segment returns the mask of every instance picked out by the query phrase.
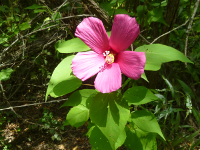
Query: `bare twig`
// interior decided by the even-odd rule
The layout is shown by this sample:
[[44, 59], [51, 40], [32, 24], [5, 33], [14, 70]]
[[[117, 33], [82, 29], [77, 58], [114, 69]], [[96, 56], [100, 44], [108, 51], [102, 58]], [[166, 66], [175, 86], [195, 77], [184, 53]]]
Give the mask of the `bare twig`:
[[55, 100], [50, 101], [46, 102], [36, 103], [24, 105], [16, 106], [11, 106], [7, 108], [0, 109], [0, 111], [7, 110], [15, 108], [18, 108], [25, 107], [38, 105], [50, 103], [59, 102], [68, 100], [68, 97], [67, 99]]
[[7, 99], [7, 98], [5, 94], [3, 86], [0, 80], [0, 85], [3, 95], [3, 96], [5, 99], [6, 101]]
[[[0, 61], [1, 63], [4, 53], [5, 53], [16, 43], [20, 40], [18, 39], [26, 37], [40, 31], [48, 29], [56, 26], [60, 24], [56, 24], [45, 28], [43, 28], [39, 29], [25, 35], [20, 37], [20, 38], [18, 36], [16, 39], [11, 45], [3, 50], [0, 57]], [[95, 15], [85, 14], [81, 14], [83, 15], [70, 16], [57, 19], [53, 21], [49, 21], [49, 22], [43, 25], [44, 26], [53, 22], [55, 22], [59, 20], [68, 19], [76, 17], [82, 17], [93, 16]]]
[[51, 20], [53, 20], [54, 15], [57, 13], [60, 8], [66, 4], [67, 4], [67, 0], [65, 0], [56, 10], [53, 15], [52, 14]]
[[149, 44], [152, 44], [147, 40], [146, 40], [140, 33], [139, 35], [143, 40]]
[[[188, 41], [189, 33], [191, 29], [193, 22], [195, 16], [197, 11], [200, 0], [197, 0], [197, 2], [195, 4], [193, 13], [188, 26], [186, 33], [185, 47], [185, 51], [184, 49], [185, 53], [186, 58], [187, 56], [187, 51]], [[185, 64], [187, 68], [187, 63], [185, 63]]]
[[183, 26], [184, 26], [188, 23], [189, 19], [185, 22], [185, 23], [173, 29], [168, 32], [165, 33], [161, 35], [155, 39], [154, 38], [153, 42], [149, 43], [152, 44], [162, 37], [168, 34], [169, 34], [174, 31], [178, 29]]

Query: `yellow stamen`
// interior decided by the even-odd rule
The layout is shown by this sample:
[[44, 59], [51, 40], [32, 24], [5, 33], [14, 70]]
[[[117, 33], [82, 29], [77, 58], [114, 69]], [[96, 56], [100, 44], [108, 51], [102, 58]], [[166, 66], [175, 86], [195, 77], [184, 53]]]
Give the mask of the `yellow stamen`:
[[105, 60], [108, 64], [112, 64], [114, 61], [114, 55], [112, 54], [110, 54], [106, 56]]

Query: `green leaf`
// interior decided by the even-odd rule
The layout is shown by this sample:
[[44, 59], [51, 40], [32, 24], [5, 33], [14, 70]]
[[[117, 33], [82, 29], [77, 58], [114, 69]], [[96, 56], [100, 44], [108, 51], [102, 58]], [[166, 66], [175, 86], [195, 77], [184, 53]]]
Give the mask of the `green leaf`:
[[143, 5], [139, 5], [137, 8], [137, 14], [140, 19], [142, 19], [145, 15], [146, 10], [147, 12], [147, 6]]
[[58, 12], [56, 12], [53, 17], [53, 20], [60, 19], [61, 18], [61, 14]]
[[90, 117], [93, 123], [95, 123], [97, 126], [106, 137], [108, 140], [112, 148], [112, 149], [116, 149], [115, 146], [115, 144], [123, 131], [129, 117], [129, 109], [128, 105], [124, 99], [122, 99], [120, 95], [118, 97], [116, 92], [112, 92], [114, 93], [105, 94], [99, 93], [96, 95], [91, 103], [90, 110]]
[[102, 8], [107, 12], [108, 12], [109, 15], [112, 16], [114, 11], [111, 7], [111, 4], [107, 2], [103, 2], [99, 4], [101, 8]]
[[194, 31], [200, 32], [200, 24], [194, 28]]
[[10, 79], [11, 74], [14, 70], [10, 68], [6, 68], [8, 69], [2, 69], [0, 73], [0, 81], [5, 81]]
[[166, 79], [163, 75], [162, 78], [163, 78], [165, 82], [168, 86], [171, 92], [173, 99], [174, 97], [174, 92], [175, 94], [174, 89], [172, 85], [169, 81], [170, 80]]
[[47, 6], [42, 6], [35, 4], [34, 5], [24, 8], [27, 9], [36, 9], [45, 7]]
[[116, 1], [117, 3], [121, 3], [125, 0], [113, 0], [109, 3], [114, 6], [116, 5]]
[[115, 147], [116, 149], [123, 145], [124, 141], [125, 143], [126, 137], [126, 133], [124, 129], [119, 136], [116, 143], [115, 142]]
[[71, 92], [77, 89], [81, 86], [82, 82], [81, 80], [74, 76], [70, 76], [54, 86], [53, 91], [49, 94], [53, 97], [57, 97], [62, 96]]
[[34, 12], [35, 13], [45, 12], [47, 10], [41, 9], [35, 9]]
[[107, 33], [110, 38], [111, 35], [111, 31], [108, 31]]
[[168, 26], [165, 21], [163, 17], [163, 9], [161, 8], [156, 8], [148, 12], [148, 23], [150, 24], [152, 22], [159, 22], [164, 24]]
[[193, 92], [187, 84], [186, 84], [182, 81], [178, 79], [177, 79], [179, 83], [180, 83], [183, 88], [183, 89], [188, 96], [194, 98], [195, 100], [195, 96]]
[[124, 9], [116, 9], [115, 11], [115, 15], [120, 14], [130, 14]]
[[92, 130], [90, 136], [89, 140], [91, 145], [92, 145], [92, 150], [112, 150], [112, 148], [108, 140], [98, 127], [95, 126]]
[[90, 106], [90, 104], [93, 98], [97, 93], [98, 92], [92, 89], [82, 89], [84, 90], [75, 91], [69, 98], [60, 108], [66, 106], [76, 106], [80, 104], [81, 104], [86, 107], [89, 108]]
[[58, 42], [55, 44], [56, 51], [57, 50], [61, 53], [71, 53], [76, 52], [87, 51], [91, 49], [83, 42], [83, 41], [78, 38], [75, 38], [70, 40]]
[[178, 129], [180, 125], [180, 115], [179, 110], [177, 113], [175, 125], [175, 131], [178, 131]]
[[83, 125], [89, 118], [89, 111], [85, 106], [79, 105], [77, 106], [76, 106], [70, 109], [70, 110], [67, 115], [66, 119], [69, 124], [74, 127], [78, 127], [77, 128]]
[[131, 121], [140, 129], [144, 131], [149, 132], [158, 133], [165, 141], [165, 139], [162, 133], [158, 123], [155, 116], [151, 113], [147, 111], [143, 110], [138, 110], [140, 111], [136, 111], [131, 114]]
[[193, 63], [179, 51], [171, 47], [160, 44], [152, 44], [150, 45], [146, 45], [138, 47], [135, 51], [140, 52], [145, 52], [146, 58], [145, 70], [149, 70], [156, 71], [160, 69], [162, 63], [173, 61], [179, 60], [180, 61], [184, 62]]
[[155, 133], [145, 132], [141, 130], [135, 126], [131, 124], [130, 123], [128, 128], [126, 125], [126, 131], [127, 137], [125, 142], [124, 145], [128, 148], [132, 150], [157, 150], [157, 148], [156, 135]]
[[0, 38], [0, 44], [2, 44], [8, 41], [8, 38]]
[[131, 88], [130, 88], [124, 93], [123, 98], [130, 103], [136, 105], [146, 104], [146, 103], [156, 100], [158, 100], [158, 96], [157, 98], [150, 90], [145, 87], [141, 86], [135, 86]]
[[149, 82], [145, 74], [145, 72], [141, 75], [141, 79], [142, 77], [145, 81]]
[[[71, 76], [72, 72], [71, 67], [72, 60], [74, 57], [74, 55], [71, 55], [62, 60], [55, 69], [52, 75], [47, 89], [46, 95], [46, 99], [47, 101], [47, 97], [51, 92], [51, 96], [55, 97], [60, 96], [56, 94], [66, 94], [69, 93], [78, 88], [81, 84], [81, 80], [80, 80], [72, 75]], [[63, 93], [61, 93], [59, 90], [61, 89]], [[63, 85], [65, 87], [60, 87]]]
[[28, 22], [23, 22], [25, 23], [20, 24], [19, 27], [20, 30], [25, 30], [32, 27], [30, 25]]
[[193, 106], [192, 110], [197, 122], [199, 125], [200, 127], [200, 114]]

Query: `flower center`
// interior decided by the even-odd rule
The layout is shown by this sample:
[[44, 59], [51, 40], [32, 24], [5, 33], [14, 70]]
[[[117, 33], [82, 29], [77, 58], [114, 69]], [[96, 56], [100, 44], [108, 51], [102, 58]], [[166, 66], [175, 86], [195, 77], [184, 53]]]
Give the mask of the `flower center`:
[[105, 60], [108, 64], [112, 64], [114, 61], [114, 55], [111, 53], [106, 56]]

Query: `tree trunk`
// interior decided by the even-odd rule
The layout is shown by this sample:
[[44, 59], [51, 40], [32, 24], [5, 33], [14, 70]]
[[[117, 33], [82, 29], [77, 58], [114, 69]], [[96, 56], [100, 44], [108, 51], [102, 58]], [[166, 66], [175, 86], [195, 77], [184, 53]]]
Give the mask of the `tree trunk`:
[[[162, 33], [160, 34], [163, 34], [173, 29], [174, 23], [175, 23], [178, 12], [178, 11], [180, 0], [168, 0], [167, 7], [165, 13], [165, 17], [164, 15], [165, 22], [170, 26], [162, 25]], [[169, 44], [169, 40], [170, 34], [166, 34], [168, 35], [163, 36], [160, 41], [160, 43], [167, 45]]]
[[94, 14], [101, 20], [102, 20], [102, 21], [106, 27], [108, 27], [109, 30], [111, 30], [112, 24], [110, 17], [107, 15], [106, 14], [98, 5], [99, 4], [97, 4], [92, 0], [82, 0], [83, 3], [87, 6], [90, 11]]

